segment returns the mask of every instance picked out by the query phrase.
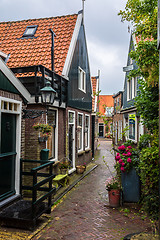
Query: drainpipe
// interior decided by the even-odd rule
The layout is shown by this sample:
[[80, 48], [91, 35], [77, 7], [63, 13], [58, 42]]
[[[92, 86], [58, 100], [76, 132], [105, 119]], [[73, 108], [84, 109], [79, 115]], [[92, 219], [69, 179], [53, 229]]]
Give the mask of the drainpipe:
[[52, 29], [49, 29], [49, 30], [51, 33], [52, 44], [51, 47], [51, 68], [53, 72], [54, 70], [54, 36], [56, 36]]

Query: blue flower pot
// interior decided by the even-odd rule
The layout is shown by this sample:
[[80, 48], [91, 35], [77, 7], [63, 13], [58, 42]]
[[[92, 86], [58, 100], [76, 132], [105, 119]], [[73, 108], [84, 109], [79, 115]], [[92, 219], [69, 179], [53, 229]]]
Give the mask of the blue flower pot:
[[140, 199], [140, 179], [135, 169], [133, 168], [128, 172], [122, 172], [121, 179], [122, 180], [123, 202], [128, 202], [137, 203]]

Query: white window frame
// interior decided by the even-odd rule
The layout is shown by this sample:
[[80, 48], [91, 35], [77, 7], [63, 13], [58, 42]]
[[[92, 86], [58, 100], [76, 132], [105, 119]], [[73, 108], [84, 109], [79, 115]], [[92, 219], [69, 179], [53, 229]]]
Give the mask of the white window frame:
[[[20, 166], [21, 148], [21, 119], [22, 103], [19, 101], [8, 98], [2, 97], [0, 97], [0, 122], [1, 120], [1, 113], [6, 113], [15, 114], [17, 115], [16, 122], [16, 152], [15, 167], [15, 188], [16, 194], [20, 194], [20, 190], [19, 192], [20, 186]], [[6, 110], [4, 107], [4, 102], [10, 103], [14, 105], [15, 104], [17, 105], [17, 109], [15, 111], [13, 107], [12, 111], [8, 106]], [[1, 125], [0, 127], [0, 137], [1, 135]]]
[[[77, 121], [77, 131], [78, 129], [77, 134], [77, 139], [78, 153], [82, 151], [83, 151], [83, 140], [84, 126], [84, 122], [83, 113], [78, 112]], [[81, 131], [81, 148], [79, 148], [78, 143], [78, 139], [79, 135], [78, 137], [80, 130], [79, 132], [79, 128]], [[79, 126], [79, 116], [82, 116], [82, 126]]]
[[122, 120], [119, 120], [118, 123], [118, 140], [122, 140]]
[[[73, 151], [72, 153], [73, 159], [72, 158], [73, 168], [68, 171], [69, 175], [70, 174], [76, 170], [75, 163], [75, 111], [69, 110], [68, 113], [68, 132], [69, 130], [69, 125], [73, 125]], [[72, 113], [73, 115], [73, 122], [69, 122], [69, 113]], [[69, 155], [69, 151], [68, 149], [68, 153]], [[68, 135], [69, 137], [69, 132]]]
[[[137, 141], [137, 121], [136, 112], [130, 112], [128, 115], [128, 126], [130, 130], [129, 117], [129, 115], [135, 114], [135, 139], [132, 139], [129, 137], [129, 133], [128, 134], [128, 139], [136, 143]], [[128, 131], [129, 132], [129, 129]]]
[[86, 93], [86, 72], [80, 67], [78, 67], [78, 89]]
[[[90, 115], [85, 114], [85, 150], [89, 149], [90, 147]], [[87, 141], [88, 145], [86, 147], [86, 117], [88, 117], [88, 126], [87, 137]]]
[[127, 81], [127, 101], [128, 101], [132, 99], [132, 79], [128, 80]]
[[136, 97], [136, 96], [137, 90], [136, 92], [137, 88], [137, 77], [133, 77], [132, 80], [132, 99]]
[[[53, 141], [52, 140], [52, 145], [54, 144], [55, 144], [55, 157], [51, 157], [53, 158], [49, 159], [50, 161], [54, 160], [58, 160], [58, 110], [54, 108], [51, 109], [55, 111], [56, 111], [56, 121], [55, 119], [56, 123], [56, 127], [51, 131], [55, 131], [54, 135], [55, 133], [55, 143], [53, 143]], [[46, 116], [46, 122], [48, 122], [47, 115]], [[47, 141], [46, 143], [46, 149], [47, 147]], [[52, 147], [52, 151], [53, 149], [53, 145]]]

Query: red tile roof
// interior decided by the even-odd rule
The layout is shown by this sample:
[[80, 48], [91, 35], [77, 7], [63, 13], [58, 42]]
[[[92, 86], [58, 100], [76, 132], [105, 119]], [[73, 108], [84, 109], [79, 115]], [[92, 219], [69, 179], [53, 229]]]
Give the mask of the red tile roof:
[[[0, 23], [0, 50], [7, 54], [11, 54], [7, 64], [9, 68], [35, 65], [42, 65], [50, 69], [51, 69], [51, 34], [49, 30], [51, 28], [54, 32], [56, 34], [55, 41], [54, 57], [55, 71], [59, 74], [61, 74], [64, 66], [65, 60], [68, 52], [78, 14], [71, 15], [58, 17], [24, 20], [22, 21], [8, 22], [4, 22]], [[24, 32], [27, 26], [31, 26], [32, 25], [38, 25], [37, 30], [33, 38], [22, 38]]]
[[114, 107], [114, 104], [113, 95], [99, 95], [99, 111], [103, 116], [105, 113], [105, 108], [108, 107]]

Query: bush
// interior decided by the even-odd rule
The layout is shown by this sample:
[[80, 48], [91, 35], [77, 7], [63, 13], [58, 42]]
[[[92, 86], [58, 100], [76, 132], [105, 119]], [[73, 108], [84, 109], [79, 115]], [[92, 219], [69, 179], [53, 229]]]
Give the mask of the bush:
[[158, 162], [159, 160], [159, 156], [158, 137], [154, 137], [151, 147], [143, 148], [140, 155], [140, 162], [139, 166], [140, 170], [140, 177], [142, 184], [142, 207], [145, 212], [149, 215], [151, 219], [156, 220], [158, 219], [159, 205], [159, 188], [158, 190], [159, 182], [159, 166]]
[[138, 149], [141, 150], [144, 148], [149, 147], [150, 143], [151, 145], [152, 136], [148, 134], [145, 134], [141, 136], [139, 141], [138, 144]]

